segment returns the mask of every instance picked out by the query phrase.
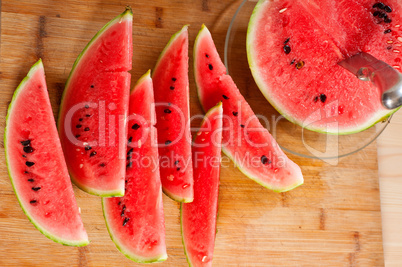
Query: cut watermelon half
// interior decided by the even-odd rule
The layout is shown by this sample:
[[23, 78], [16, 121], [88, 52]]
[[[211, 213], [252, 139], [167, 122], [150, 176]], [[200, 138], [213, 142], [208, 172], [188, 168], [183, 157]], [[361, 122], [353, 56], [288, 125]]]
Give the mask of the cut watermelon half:
[[181, 226], [183, 243], [188, 262], [190, 266], [212, 266], [213, 253], [215, 241], [218, 206], [218, 198], [220, 171], [222, 131], [222, 113], [223, 115], [222, 103], [220, 103], [208, 111], [195, 138], [192, 151], [194, 176], [194, 199], [192, 203], [181, 203]]
[[131, 69], [132, 61], [132, 11], [128, 9], [104, 26], [89, 43], [77, 59], [68, 78], [62, 98], [58, 122], [58, 128], [69, 171], [73, 182], [81, 189], [91, 194], [103, 196], [124, 196], [125, 159], [127, 130], [125, 122], [128, 110], [130, 85], [130, 75], [127, 71]]
[[161, 184], [159, 170], [157, 141], [156, 137], [154, 103], [152, 81], [149, 70], [137, 83], [130, 97], [127, 164], [125, 197], [103, 198], [103, 211], [109, 233], [116, 246], [126, 257], [137, 262], [146, 263], [163, 261], [167, 259], [165, 240], [165, 230]]
[[335, 134], [347, 134], [359, 132], [390, 116], [395, 110], [386, 110], [381, 103], [381, 92], [371, 83], [359, 80], [356, 76], [338, 65], [339, 62], [360, 52], [366, 52], [387, 63], [400, 71], [402, 67], [400, 51], [402, 32], [401, 1], [392, 0], [384, 1], [381, 8], [373, 0], [345, 1], [322, 0], [304, 1], [291, 0], [281, 1], [260, 0], [256, 6], [250, 20], [247, 35], [247, 52], [250, 69], [259, 88], [270, 103], [289, 120], [313, 131]]
[[164, 193], [173, 199], [180, 202], [191, 202], [193, 199], [193, 175], [191, 157], [191, 137], [189, 119], [190, 114], [189, 107], [188, 57], [188, 26], [186, 25], [180, 31], [173, 35], [158, 59], [153, 75], [155, 95], [158, 136], [159, 142], [160, 170], [162, 184]]
[[276, 142], [266, 129], [262, 126], [252, 110], [238, 89], [230, 76], [226, 74], [226, 69], [220, 58], [215, 46], [211, 35], [207, 28], [203, 25], [196, 39], [194, 47], [194, 69], [199, 98], [202, 106], [204, 110], [208, 110], [222, 100], [224, 117], [223, 122], [223, 132], [222, 149], [225, 154], [232, 159], [240, 170], [247, 176], [263, 186], [278, 192], [282, 192], [290, 190], [302, 184], [303, 182], [303, 177], [299, 166], [292, 161], [285, 155]]
[[79, 209], [76, 203], [73, 190], [60, 143], [46, 85], [43, 65], [40, 59], [31, 69], [28, 74], [22, 81], [16, 90], [8, 110], [4, 139], [6, 161], [10, 178], [17, 198], [24, 212], [37, 229], [49, 238], [64, 245], [75, 246], [84, 246], [89, 244], [88, 238], [81, 219]]

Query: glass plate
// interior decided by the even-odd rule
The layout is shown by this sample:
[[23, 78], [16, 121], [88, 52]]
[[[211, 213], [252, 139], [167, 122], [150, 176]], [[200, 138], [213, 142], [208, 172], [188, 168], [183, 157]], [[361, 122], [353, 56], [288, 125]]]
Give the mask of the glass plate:
[[262, 123], [271, 133], [283, 150], [299, 156], [310, 158], [318, 158], [330, 163], [336, 164], [338, 159], [352, 154], [363, 149], [375, 141], [378, 136], [382, 133], [390, 121], [391, 117], [381, 123], [377, 123], [375, 126], [359, 133], [346, 135], [329, 135], [310, 131], [290, 122], [278, 113], [266, 100], [256, 85], [248, 66], [246, 51], [246, 36], [249, 19], [257, 2], [256, 0], [242, 0], [235, 13], [228, 28], [225, 42], [224, 61], [228, 72], [232, 77], [242, 93], [245, 97]]

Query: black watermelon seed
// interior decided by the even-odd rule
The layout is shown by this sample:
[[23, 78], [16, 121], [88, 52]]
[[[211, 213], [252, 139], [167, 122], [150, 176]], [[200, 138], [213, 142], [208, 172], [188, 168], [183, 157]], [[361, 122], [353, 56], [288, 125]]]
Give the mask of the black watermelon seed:
[[235, 116], [238, 116], [238, 112], [233, 112], [231, 113]]
[[74, 136], [77, 138], [79, 138], [81, 136], [78, 134]]
[[391, 50], [392, 48], [392, 46], [388, 46], [387, 49], [387, 50]]
[[378, 16], [380, 18], [387, 18], [388, 16], [384, 13], [381, 12]]
[[170, 114], [172, 111], [170, 109], [166, 109], [165, 108], [164, 113]]
[[295, 63], [295, 59], [293, 59], [290, 64], [291, 65], [293, 65]]
[[178, 165], [179, 164], [179, 160], [176, 160], [174, 163], [174, 165]]
[[132, 163], [130, 161], [126, 166], [126, 168], [131, 168], [132, 167]]
[[34, 179], [30, 178], [27, 180], [30, 182], [34, 182]]
[[105, 167], [107, 165], [104, 163], [102, 163], [98, 165], [101, 167]]
[[89, 146], [85, 146], [85, 150], [87, 151], [92, 149], [92, 147], [88, 145]]
[[121, 205], [121, 201], [119, 201], [118, 203], [119, 207]]
[[170, 86], [170, 90], [174, 90], [176, 88], [174, 86]]
[[84, 115], [87, 117], [88, 117], [92, 116], [89, 114]]
[[125, 159], [128, 161], [133, 157], [129, 156]]
[[90, 154], [90, 157], [92, 157], [96, 155], [98, 153], [96, 151], [92, 151]]
[[128, 143], [131, 143], [132, 141], [132, 137], [130, 137], [129, 136]]
[[205, 54], [206, 58], [209, 58], [209, 55], [207, 54]]
[[75, 128], [81, 128], [83, 126], [79, 124], [75, 126], [77, 127]]
[[172, 81], [176, 81], [177, 79], [174, 77], [172, 77]]
[[241, 128], [245, 128], [245, 125], [241, 124], [240, 125]]
[[35, 150], [30, 146], [25, 146], [23, 149], [25, 153], [31, 153]]
[[79, 118], [80, 123], [82, 120], [83, 122], [83, 118]]
[[211, 70], [213, 70], [213, 65], [212, 64], [208, 64], [208, 68]]
[[37, 200], [32, 200], [31, 199], [30, 204], [34, 204], [37, 203]]
[[27, 158], [27, 156], [23, 154], [22, 157]]
[[230, 98], [225, 95], [222, 95], [223, 98], [227, 100]]
[[168, 141], [165, 141], [165, 145], [168, 145], [172, 143], [170, 140], [166, 140]]
[[393, 21], [388, 17], [384, 19], [384, 22], [386, 23], [390, 23]]
[[38, 191], [42, 188], [40, 187], [32, 187], [31, 189], [34, 191]]
[[89, 108], [89, 105], [85, 104], [87, 105], [83, 106], [87, 109]]
[[385, 9], [385, 5], [381, 2], [377, 2], [379, 3], [375, 3], [373, 6], [373, 8]]
[[85, 131], [89, 131], [91, 129], [89, 127], [85, 127], [84, 130]]
[[376, 17], [380, 15], [382, 13], [379, 11], [375, 11], [374, 13], [373, 11], [373, 16]]
[[92, 88], [94, 88], [94, 85], [89, 86]]
[[128, 155], [133, 152], [133, 148], [129, 149], [129, 151], [127, 152], [127, 156]]
[[321, 102], [325, 103], [327, 99], [327, 96], [325, 94], [321, 94], [320, 97]]
[[264, 154], [262, 157], [261, 155], [261, 160], [262, 164], [265, 164], [263, 165], [268, 164], [270, 163], [270, 161]]
[[287, 44], [290, 40], [290, 38], [287, 38], [284, 42], [284, 44]]
[[130, 219], [126, 217], [123, 222], [123, 226], [125, 226], [129, 220]]
[[388, 13], [391, 13], [392, 12], [392, 8], [389, 6], [385, 6], [384, 10]]
[[180, 167], [179, 167], [175, 170], [180, 171]]
[[29, 140], [24, 140], [26, 141], [21, 141], [21, 143], [23, 146], [27, 146], [30, 145], [31, 141]]
[[26, 161], [26, 166], [31, 167], [35, 164], [34, 162]]
[[132, 129], [137, 130], [140, 128], [140, 125], [136, 123], [132, 126]]
[[315, 96], [314, 98], [314, 102], [317, 102], [319, 98], [319, 96]]
[[384, 31], [384, 35], [385, 34], [391, 33], [392, 30], [390, 29], [388, 29]]
[[289, 54], [291, 51], [291, 49], [289, 45], [286, 45], [283, 47], [285, 54]]
[[28, 171], [24, 171], [24, 174], [28, 174], [29, 172]]
[[127, 206], [123, 205], [121, 215], [121, 217], [124, 217], [124, 214], [126, 207]]

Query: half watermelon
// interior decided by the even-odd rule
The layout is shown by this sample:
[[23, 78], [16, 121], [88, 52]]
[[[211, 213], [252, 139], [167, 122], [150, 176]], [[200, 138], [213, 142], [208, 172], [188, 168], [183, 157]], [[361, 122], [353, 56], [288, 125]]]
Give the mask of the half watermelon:
[[329, 0], [299, 1], [295, 0], [279, 1], [260, 0], [256, 6], [250, 20], [247, 35], [247, 52], [250, 69], [259, 88], [270, 103], [289, 120], [311, 130], [336, 134], [347, 134], [361, 131], [386, 118], [397, 110], [386, 110], [381, 103], [381, 92], [371, 83], [359, 80], [356, 76], [338, 65], [339, 62], [360, 52], [366, 52], [387, 63], [400, 71], [402, 67], [400, 52], [402, 36], [402, 2], [395, 0], [387, 0], [382, 3], [370, 0], [337, 1]]
[[102, 199], [104, 215], [110, 236], [120, 251], [130, 259], [139, 262], [146, 263], [163, 261], [167, 259], [165, 240], [165, 230], [161, 184], [159, 170], [157, 139], [157, 135], [155, 127], [155, 111], [152, 82], [149, 70], [137, 83], [130, 97], [130, 102], [127, 155], [126, 189], [124, 197], [106, 198]]
[[127, 131], [125, 123], [129, 105], [130, 75], [127, 71], [131, 69], [132, 61], [132, 11], [128, 9], [103, 27], [88, 44], [75, 62], [67, 82], [62, 98], [58, 122], [58, 128], [69, 171], [73, 182], [83, 190], [94, 195], [107, 196], [123, 196], [124, 189], [126, 141]]
[[24, 212], [37, 229], [49, 238], [64, 245], [75, 246], [84, 246], [89, 243], [87, 235], [80, 217], [80, 213], [76, 201], [60, 143], [52, 110], [47, 90], [43, 65], [40, 59], [32, 68], [17, 88], [15, 92], [7, 114], [4, 140], [6, 161], [10, 178], [17, 198]]
[[208, 111], [194, 140], [192, 154], [193, 159], [194, 181], [194, 199], [192, 203], [181, 203], [181, 226], [183, 243], [188, 262], [190, 266], [212, 266], [213, 253], [215, 241], [218, 206], [218, 198], [220, 171], [222, 131], [222, 113], [223, 115], [222, 102]]
[[232, 159], [241, 171], [247, 176], [263, 186], [278, 192], [282, 192], [290, 190], [302, 184], [303, 182], [303, 177], [299, 166], [289, 159], [283, 152], [268, 131], [263, 127], [229, 75], [226, 74], [226, 69], [220, 58], [213, 41], [211, 34], [205, 25], [203, 25], [196, 39], [194, 47], [194, 69], [199, 98], [202, 106], [204, 110], [208, 110], [222, 100], [223, 106], [223, 134], [222, 149], [225, 154]]
[[164, 193], [173, 199], [180, 202], [191, 202], [193, 199], [193, 175], [191, 157], [191, 137], [189, 119], [190, 114], [189, 107], [188, 57], [188, 26], [186, 25], [180, 31], [173, 35], [158, 59], [156, 66], [153, 72], [153, 76], [155, 95], [159, 147], [161, 179]]

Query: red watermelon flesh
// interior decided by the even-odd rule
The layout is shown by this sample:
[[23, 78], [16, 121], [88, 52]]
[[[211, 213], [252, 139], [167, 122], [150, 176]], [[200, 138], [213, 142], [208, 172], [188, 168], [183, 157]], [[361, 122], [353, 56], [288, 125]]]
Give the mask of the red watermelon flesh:
[[188, 26], [186, 25], [180, 31], [173, 35], [163, 51], [157, 63], [153, 74], [156, 108], [161, 178], [164, 193], [173, 199], [180, 202], [191, 202], [193, 198], [193, 178], [191, 156], [191, 137], [189, 121], [189, 93], [188, 70]]
[[[391, 115], [396, 110], [387, 110], [382, 106], [380, 93], [378, 89], [370, 83], [359, 80], [351, 73], [339, 66], [339, 62], [360, 52], [366, 52], [384, 61], [401, 71], [401, 12], [402, 3], [398, 1], [382, 1], [386, 5], [392, 6], [392, 12], [388, 13], [383, 9], [373, 8], [376, 1], [359, 0], [337, 1], [333, 0], [299, 1], [294, 0], [280, 1], [267, 1], [261, 0], [257, 5], [250, 20], [247, 39], [248, 60], [255, 80], [261, 91], [273, 106], [288, 119], [314, 131], [344, 134], [359, 132]], [[381, 18], [373, 12], [378, 12], [388, 17]]]
[[298, 186], [303, 183], [303, 177], [299, 166], [292, 161], [285, 155], [276, 142], [266, 129], [262, 126], [249, 105], [241, 94], [230, 76], [226, 74], [226, 69], [220, 58], [215, 46], [211, 35], [207, 28], [203, 25], [196, 39], [194, 47], [194, 62], [195, 78], [197, 86], [199, 98], [204, 110], [208, 110], [222, 100], [223, 106], [223, 132], [222, 149], [235, 163], [242, 172], [247, 176], [263, 186], [278, 192], [288, 191]]
[[132, 49], [132, 11], [128, 9], [104, 26], [90, 42], [77, 59], [71, 72], [64, 91], [59, 115], [58, 126], [60, 136], [67, 163], [73, 182], [80, 188], [89, 193], [102, 196], [123, 196], [124, 190], [126, 138], [127, 134], [125, 122], [128, 110], [130, 75], [127, 71], [131, 69]]
[[148, 71], [138, 82], [130, 96], [130, 102], [127, 155], [126, 187], [124, 197], [103, 198], [103, 208], [105, 220], [111, 237], [120, 251], [130, 259], [139, 262], [145, 263], [163, 261], [167, 259], [165, 240], [165, 230], [161, 184], [159, 170], [157, 141], [156, 137], [154, 103], [152, 80]]
[[64, 245], [77, 246], [84, 246], [89, 243], [87, 235], [80, 217], [80, 212], [75, 200], [73, 190], [59, 139], [45, 81], [45, 75], [41, 59], [31, 69], [27, 76], [16, 90], [8, 111], [4, 140], [8, 172], [18, 200], [23, 210], [29, 219], [44, 235], [53, 240]]
[[195, 138], [192, 152], [194, 176], [194, 199], [192, 203], [181, 203], [181, 224], [183, 243], [188, 262], [190, 266], [212, 266], [213, 255], [216, 231], [216, 226], [218, 207], [218, 198], [220, 170], [222, 131], [222, 113], [223, 115], [222, 103], [220, 103], [207, 113]]

